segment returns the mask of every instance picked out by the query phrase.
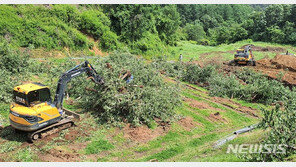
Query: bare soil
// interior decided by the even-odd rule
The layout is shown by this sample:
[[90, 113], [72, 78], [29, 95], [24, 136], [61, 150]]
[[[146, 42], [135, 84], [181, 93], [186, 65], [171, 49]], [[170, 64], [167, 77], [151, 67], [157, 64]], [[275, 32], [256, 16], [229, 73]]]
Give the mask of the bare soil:
[[213, 101], [216, 101], [214, 102], [219, 103], [225, 106], [226, 107], [230, 108], [239, 112], [241, 112], [249, 115], [254, 117], [258, 117], [257, 112], [258, 112], [257, 110], [250, 107], [246, 107], [241, 105], [241, 104], [235, 102], [230, 99], [223, 98], [219, 97], [212, 97]]
[[190, 131], [195, 128], [198, 127], [202, 126], [202, 124], [198, 123], [193, 120], [194, 119], [190, 117], [186, 117], [178, 121], [178, 124], [182, 126], [186, 131]]
[[[269, 52], [285, 52], [285, 49], [280, 47], [270, 47], [268, 46], [266, 47], [252, 46], [252, 50], [254, 51]], [[245, 45], [241, 47], [241, 49], [245, 49], [243, 48], [246, 46], [248, 45]]]
[[213, 107], [209, 105], [209, 104], [205, 102], [201, 102], [193, 99], [187, 98], [185, 98], [185, 101], [189, 103], [189, 107], [190, 106], [194, 108], [203, 109], [208, 109], [216, 111], [226, 112], [225, 111], [218, 108]]
[[167, 133], [170, 127], [168, 126], [164, 126], [160, 125], [158, 126], [153, 130], [151, 129], [145, 125], [137, 127], [134, 127], [129, 124], [128, 124], [123, 128], [124, 138], [125, 138], [129, 139], [133, 141], [135, 141], [139, 143], [144, 143], [149, 141], [159, 136], [163, 135]]
[[296, 85], [296, 56], [288, 55], [278, 55], [272, 59], [262, 59], [257, 61], [257, 65], [254, 69], [261, 72], [265, 74], [270, 78], [273, 79], [278, 79], [282, 74], [282, 79], [281, 81], [285, 84], [291, 87]]
[[214, 122], [222, 122], [227, 123], [228, 121], [224, 118], [223, 118], [219, 112], [214, 113], [210, 114], [209, 119]]
[[39, 159], [42, 161], [47, 162], [76, 162], [80, 160], [80, 155], [77, 153], [69, 153], [61, 149], [54, 148], [46, 152], [46, 154], [39, 155]]

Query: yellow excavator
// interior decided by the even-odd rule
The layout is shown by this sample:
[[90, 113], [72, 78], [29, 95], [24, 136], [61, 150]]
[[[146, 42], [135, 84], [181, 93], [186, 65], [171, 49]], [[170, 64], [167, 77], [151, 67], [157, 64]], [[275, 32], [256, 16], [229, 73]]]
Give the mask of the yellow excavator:
[[14, 100], [10, 107], [10, 111], [9, 118], [11, 126], [17, 130], [15, 131], [24, 131], [28, 133], [28, 140], [32, 142], [59, 131], [70, 127], [74, 125], [74, 121], [77, 117], [79, 120], [79, 115], [75, 113], [63, 108], [63, 100], [67, 84], [71, 79], [80, 75], [85, 72], [91, 80], [97, 84], [103, 84], [104, 82], [102, 78], [100, 77], [92, 66], [87, 60], [66, 72], [61, 75], [58, 82], [55, 96], [53, 101], [51, 100], [50, 89], [46, 86], [40, 83], [30, 83], [21, 85], [14, 87], [13, 94], [13, 98]]
[[235, 55], [234, 54], [234, 59], [229, 62], [229, 65], [233, 66], [234, 65], [241, 65], [256, 66], [256, 62], [251, 48], [253, 45], [248, 45], [246, 46], [242, 49], [237, 49]]

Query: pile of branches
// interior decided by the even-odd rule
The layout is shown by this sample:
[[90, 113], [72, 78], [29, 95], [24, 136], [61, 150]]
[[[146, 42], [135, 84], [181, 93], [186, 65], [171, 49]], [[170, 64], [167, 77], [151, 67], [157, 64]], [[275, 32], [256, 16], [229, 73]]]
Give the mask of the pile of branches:
[[[127, 53], [114, 53], [107, 57], [99, 59], [95, 62], [93, 64], [99, 75], [104, 78], [104, 84], [100, 85], [88, 82], [81, 80], [77, 80], [71, 85], [81, 85], [77, 87], [86, 87], [87, 91], [80, 89], [81, 90], [76, 90], [79, 95], [84, 94], [81, 97], [80, 102], [84, 109], [98, 115], [101, 121], [112, 123], [122, 121], [131, 123], [135, 125], [145, 124], [149, 124], [156, 118], [166, 121], [170, 119], [174, 116], [174, 108], [181, 103], [178, 87], [173, 84], [166, 83], [161, 75], [153, 65], [146, 63], [144, 59], [138, 58]], [[77, 86], [74, 86], [74, 91]], [[133, 78], [131, 81], [131, 75]]]

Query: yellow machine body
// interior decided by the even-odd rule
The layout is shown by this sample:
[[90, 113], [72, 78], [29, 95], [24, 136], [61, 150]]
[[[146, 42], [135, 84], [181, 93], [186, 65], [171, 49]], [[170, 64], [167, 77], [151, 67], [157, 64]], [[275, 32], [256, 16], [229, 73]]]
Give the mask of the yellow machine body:
[[14, 88], [14, 102], [10, 106], [10, 112], [9, 117], [11, 126], [18, 130], [27, 131], [34, 131], [54, 123], [60, 121], [61, 115], [55, 105], [51, 103], [50, 96], [50, 92], [48, 87], [38, 83], [28, 83], [30, 84], [19, 85]]
[[243, 49], [237, 49], [235, 54], [234, 57], [233, 61], [230, 62], [233, 63], [234, 63], [238, 65], [251, 65], [255, 66], [256, 64], [256, 62], [253, 54], [251, 49], [251, 45], [247, 46]]
[[[251, 51], [250, 54], [245, 56], [245, 57], [240, 56], [236, 56], [234, 57], [234, 61], [238, 63], [239, 64], [247, 64], [247, 62], [252, 61], [250, 60], [254, 57], [253, 56]], [[235, 52], [238, 53], [244, 52], [244, 49], [239, 49]]]

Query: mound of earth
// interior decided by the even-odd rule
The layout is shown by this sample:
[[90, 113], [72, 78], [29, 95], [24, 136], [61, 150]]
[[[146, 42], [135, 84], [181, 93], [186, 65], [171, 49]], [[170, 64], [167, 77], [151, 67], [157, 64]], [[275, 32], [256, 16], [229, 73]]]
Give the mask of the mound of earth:
[[[284, 48], [278, 47], [268, 47], [270, 46], [264, 47], [256, 46], [252, 46], [252, 50], [254, 51], [269, 52], [284, 52], [285, 50]], [[240, 48], [243, 49], [248, 45], [246, 45], [245, 45]]]
[[127, 138], [133, 141], [142, 142], [146, 142], [151, 140], [157, 137], [165, 134], [169, 129], [169, 127], [167, 128], [164, 126], [159, 126], [155, 129], [153, 130], [151, 129], [145, 125], [137, 127], [134, 127], [130, 125], [132, 124], [127, 124], [123, 129], [124, 134], [124, 138]]
[[214, 122], [218, 122], [216, 121], [221, 122], [227, 123], [228, 121], [224, 118], [223, 118], [219, 112], [214, 113], [210, 114], [209, 119]]
[[296, 72], [296, 56], [290, 55], [279, 55], [275, 56], [272, 60], [271, 58], [271, 63], [275, 65], [278, 69], [288, 69], [290, 71]]
[[193, 129], [194, 128], [199, 127], [197, 126], [201, 126], [203, 125], [196, 122], [194, 122], [193, 118], [189, 117], [185, 117], [187, 118], [184, 118], [178, 121], [178, 124], [182, 126], [186, 131], [189, 131]]
[[296, 84], [296, 56], [290, 55], [278, 55], [271, 59], [262, 59], [257, 61], [257, 66], [255, 67], [254, 68], [259, 71], [263, 72], [265, 74], [269, 77], [273, 79], [278, 79], [280, 75], [283, 75], [282, 80], [283, 83], [289, 86], [295, 86]]

